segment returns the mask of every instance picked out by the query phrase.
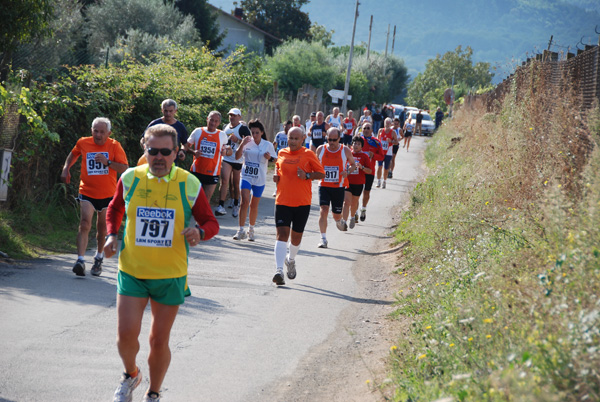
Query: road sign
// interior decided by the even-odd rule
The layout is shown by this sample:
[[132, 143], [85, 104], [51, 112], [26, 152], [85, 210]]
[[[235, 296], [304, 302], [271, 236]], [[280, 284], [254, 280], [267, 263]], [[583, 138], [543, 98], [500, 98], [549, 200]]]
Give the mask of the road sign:
[[[331, 89], [328, 93], [332, 98], [333, 103], [338, 103], [339, 99], [343, 99], [344, 95], [344, 91], [342, 90]], [[345, 98], [348, 100], [351, 100], [353, 96], [349, 95]]]

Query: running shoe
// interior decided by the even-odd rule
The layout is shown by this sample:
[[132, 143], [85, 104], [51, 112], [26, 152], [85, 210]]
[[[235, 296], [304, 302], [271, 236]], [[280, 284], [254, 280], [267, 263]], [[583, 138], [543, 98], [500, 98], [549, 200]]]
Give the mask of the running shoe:
[[285, 263], [287, 270], [287, 277], [291, 280], [295, 279], [296, 275], [295, 262], [295, 260], [291, 260], [288, 258], [286, 258]]
[[356, 211], [354, 217], [355, 223], [359, 220], [359, 216], [358, 211]]
[[240, 209], [239, 205], [235, 205], [233, 206], [232, 215], [234, 217], [238, 217], [239, 213], [239, 209]]
[[393, 174], [392, 171], [389, 171], [388, 176], [388, 178], [391, 178], [389, 179], [393, 178]]
[[248, 235], [248, 241], [255, 241], [255, 237], [254, 230], [253, 228], [249, 228], [247, 235]]
[[328, 248], [328, 244], [327, 240], [322, 238], [318, 244], [318, 248]]
[[242, 240], [246, 238], [246, 234], [243, 228], [240, 228], [233, 237], [234, 240]]
[[340, 221], [336, 221], [336, 227], [341, 231], [347, 231], [347, 226], [346, 222], [342, 219], [338, 220]]
[[72, 271], [78, 276], [85, 276], [85, 269], [86, 269], [84, 261], [78, 259], [74, 265]]
[[228, 206], [227, 207], [231, 209], [231, 207], [232, 209], [234, 205], [234, 201], [231, 197], [227, 202]]
[[378, 179], [378, 181], [376, 185], [377, 188], [380, 188], [381, 186], [381, 179]]
[[362, 209], [364, 210], [361, 210], [360, 219], [361, 223], [362, 222], [366, 220], [366, 209]]
[[277, 286], [285, 285], [285, 282], [282, 268], [278, 268], [277, 271], [272, 280]]
[[356, 221], [355, 217], [352, 217], [349, 222], [349, 228], [352, 229], [355, 227]]
[[215, 211], [215, 215], [220, 216], [226, 215], [227, 212], [226, 212], [225, 208], [221, 205], [219, 205]]
[[386, 187], [386, 181], [384, 180], [382, 184], [382, 189], [385, 189]]
[[113, 402], [132, 402], [132, 392], [141, 384], [142, 376], [141, 372], [138, 367], [138, 373], [136, 377], [132, 377], [125, 373], [124, 372], [122, 376], [119, 384], [115, 392]]
[[144, 397], [142, 402], [159, 402], [161, 397], [161, 395], [160, 394], [152, 393], [152, 395], [146, 393]]
[[103, 258], [99, 258], [95, 257], [94, 259], [94, 263], [91, 269], [91, 274], [94, 276], [100, 276], [102, 272], [102, 268]]

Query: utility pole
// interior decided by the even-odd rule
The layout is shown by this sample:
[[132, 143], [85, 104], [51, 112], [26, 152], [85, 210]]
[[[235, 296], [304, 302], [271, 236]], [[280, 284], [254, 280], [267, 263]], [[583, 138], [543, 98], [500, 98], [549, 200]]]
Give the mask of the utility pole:
[[367, 60], [369, 60], [370, 50], [371, 36], [373, 20], [373, 16], [372, 14], [370, 18], [369, 33], [368, 38], [367, 55]]
[[[354, 43], [356, 26], [358, 15], [359, 0], [356, 0], [356, 5], [353, 30], [350, 48], [348, 67], [347, 72], [344, 90], [342, 105], [342, 113], [346, 116], [347, 103], [347, 99], [349, 88], [350, 79], [352, 63]], [[370, 41], [370, 34], [369, 39]]]
[[388, 24], [387, 34], [386, 38], [386, 42], [385, 57], [387, 60], [388, 47], [390, 31], [390, 24]]
[[394, 26], [393, 35], [392, 46], [391, 53], [393, 56], [394, 52], [395, 39], [396, 31], [396, 25]]

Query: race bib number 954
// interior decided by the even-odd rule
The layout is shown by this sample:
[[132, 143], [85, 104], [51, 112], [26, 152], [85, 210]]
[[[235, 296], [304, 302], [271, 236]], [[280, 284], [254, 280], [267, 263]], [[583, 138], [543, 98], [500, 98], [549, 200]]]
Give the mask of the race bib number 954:
[[146, 207], [137, 207], [136, 214], [136, 219], [135, 242], [136, 246], [157, 247], [171, 247], [172, 245], [175, 222], [175, 209], [165, 209]]

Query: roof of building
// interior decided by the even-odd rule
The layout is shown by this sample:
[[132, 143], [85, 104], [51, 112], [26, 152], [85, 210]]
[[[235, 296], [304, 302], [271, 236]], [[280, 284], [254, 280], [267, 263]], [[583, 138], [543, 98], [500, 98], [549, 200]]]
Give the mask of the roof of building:
[[216, 11], [221, 13], [225, 16], [230, 18], [241, 23], [242, 24], [267, 36], [272, 39], [277, 41], [282, 42], [282, 39], [279, 38], [253, 25], [217, 7], [208, 3], [209, 6], [211, 7]]

